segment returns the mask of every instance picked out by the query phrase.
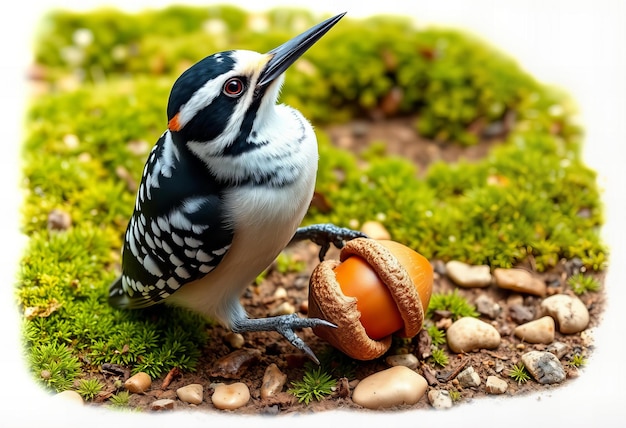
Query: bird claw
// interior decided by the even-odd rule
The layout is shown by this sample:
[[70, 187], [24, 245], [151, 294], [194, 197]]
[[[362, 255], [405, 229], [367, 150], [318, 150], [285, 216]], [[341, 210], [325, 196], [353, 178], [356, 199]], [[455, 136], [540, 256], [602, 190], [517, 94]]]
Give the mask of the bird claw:
[[276, 331], [285, 337], [293, 346], [302, 351], [318, 365], [319, 361], [308, 345], [299, 337], [294, 332], [295, 329], [310, 328], [321, 326], [336, 328], [336, 325], [324, 320], [316, 318], [301, 318], [296, 314], [291, 314], [273, 317], [256, 319], [246, 319], [238, 321], [232, 328], [233, 332], [266, 331]]
[[291, 242], [295, 242], [307, 239], [320, 246], [319, 258], [322, 262], [332, 243], [337, 248], [343, 248], [346, 242], [353, 239], [361, 237], [367, 238], [367, 235], [361, 232], [347, 228], [340, 227], [329, 223], [317, 224], [298, 228]]

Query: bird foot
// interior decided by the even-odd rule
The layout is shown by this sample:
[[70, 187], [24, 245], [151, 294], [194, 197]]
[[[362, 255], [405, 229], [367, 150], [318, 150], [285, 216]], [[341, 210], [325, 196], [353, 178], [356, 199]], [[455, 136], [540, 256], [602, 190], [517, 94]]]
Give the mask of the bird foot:
[[300, 338], [295, 334], [294, 329], [299, 329], [309, 327], [326, 326], [336, 328], [334, 324], [324, 320], [316, 318], [301, 318], [294, 314], [266, 318], [254, 319], [245, 318], [235, 323], [232, 327], [232, 331], [238, 333], [256, 331], [275, 331], [281, 334], [295, 347], [301, 350], [316, 363], [319, 364], [319, 361], [308, 345]]
[[338, 248], [342, 248], [345, 244], [345, 242], [356, 238], [363, 237], [367, 238], [367, 236], [361, 232], [347, 228], [340, 227], [329, 223], [317, 224], [298, 228], [290, 243], [292, 243], [303, 240], [310, 240], [320, 246], [319, 258], [322, 262], [326, 254], [329, 249], [331, 244]]

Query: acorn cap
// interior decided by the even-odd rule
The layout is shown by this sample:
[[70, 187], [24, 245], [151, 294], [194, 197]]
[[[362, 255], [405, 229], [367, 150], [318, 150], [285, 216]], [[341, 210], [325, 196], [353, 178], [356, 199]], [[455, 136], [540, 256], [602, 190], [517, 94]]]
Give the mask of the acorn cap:
[[[370, 338], [360, 321], [361, 314], [357, 307], [356, 298], [345, 295], [336, 279], [333, 269], [340, 265], [338, 261], [328, 260], [319, 264], [312, 272], [309, 289], [309, 316], [324, 319], [335, 324], [337, 328], [320, 326], [313, 329], [314, 333], [353, 358], [361, 360], [369, 360], [379, 357], [385, 353], [391, 345], [391, 335], [378, 340]], [[368, 263], [391, 293], [404, 322], [404, 328], [394, 334], [404, 337], [413, 337], [421, 330], [424, 318], [424, 311], [420, 297], [410, 276], [391, 251], [375, 240], [366, 238], [357, 238], [346, 243], [340, 254], [340, 260], [344, 261], [354, 255], [361, 257]]]

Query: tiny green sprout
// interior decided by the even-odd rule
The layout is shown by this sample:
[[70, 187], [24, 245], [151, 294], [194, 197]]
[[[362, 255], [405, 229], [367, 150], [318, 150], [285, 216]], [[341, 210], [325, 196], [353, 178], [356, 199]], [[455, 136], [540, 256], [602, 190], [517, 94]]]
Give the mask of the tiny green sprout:
[[104, 386], [98, 379], [94, 378], [88, 379], [80, 379], [78, 388], [77, 392], [86, 400], [91, 400], [97, 395], [101, 392]]
[[522, 362], [519, 362], [511, 367], [509, 372], [509, 376], [520, 384], [524, 383], [530, 379], [530, 376]]
[[292, 387], [287, 391], [297, 398], [299, 403], [303, 403], [307, 406], [314, 398], [316, 401], [320, 401], [326, 396], [330, 395], [332, 392], [332, 388], [336, 385], [336, 381], [327, 373], [322, 371], [320, 366], [315, 369], [306, 371], [301, 381], [297, 381], [291, 382]]
[[109, 399], [111, 406], [116, 407], [125, 407], [129, 405], [130, 397], [130, 393], [127, 391], [120, 391], [119, 393], [112, 395]]
[[461, 398], [461, 393], [456, 389], [452, 389], [448, 391], [450, 397], [453, 402], [458, 402]]
[[432, 357], [434, 363], [442, 367], [444, 367], [449, 363], [449, 359], [448, 356], [444, 350], [440, 348], [436, 347], [432, 347], [431, 354], [431, 359]]
[[579, 368], [587, 364], [587, 359], [581, 354], [575, 354], [569, 362], [569, 365]]
[[437, 347], [442, 345], [447, 342], [446, 341], [446, 332], [438, 328], [434, 325], [430, 325], [432, 326], [427, 327], [427, 331], [431, 339], [431, 342], [433, 346]]
[[601, 285], [599, 281], [593, 277], [588, 275], [586, 277], [583, 273], [578, 273], [568, 278], [567, 283], [572, 289], [575, 294], [580, 295], [584, 294], [586, 292], [595, 292], [600, 290]]

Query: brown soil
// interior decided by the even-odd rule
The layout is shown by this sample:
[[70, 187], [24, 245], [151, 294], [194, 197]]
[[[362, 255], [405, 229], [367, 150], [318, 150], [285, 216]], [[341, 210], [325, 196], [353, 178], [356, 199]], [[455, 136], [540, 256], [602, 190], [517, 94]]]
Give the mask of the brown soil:
[[[144, 394], [131, 394], [131, 407], [148, 410], [152, 402], [159, 398], [170, 398], [176, 400], [176, 409], [196, 409], [202, 411], [217, 411], [211, 403], [212, 383], [241, 381], [249, 387], [252, 397], [248, 404], [234, 412], [241, 414], [283, 414], [295, 412], [314, 412], [339, 408], [366, 411], [351, 401], [350, 396], [340, 388], [331, 396], [321, 401], [313, 401], [307, 406], [299, 403], [292, 395], [285, 392], [271, 401], [260, 399], [260, 389], [264, 372], [269, 364], [275, 363], [287, 377], [286, 391], [291, 382], [302, 379], [307, 358], [275, 332], [245, 333], [244, 349], [260, 351], [260, 356], [246, 369], [233, 378], [225, 379], [211, 374], [217, 360], [234, 351], [225, 340], [228, 331], [221, 327], [214, 327], [208, 333], [209, 339], [195, 373], [180, 373], [163, 389], [163, 379], [154, 379], [151, 389]], [[460, 395], [457, 405], [485, 396], [484, 383], [488, 375], [497, 375], [508, 382], [506, 397], [564, 387], [579, 374], [578, 370], [566, 363], [575, 354], [589, 355], [593, 348], [592, 340], [584, 334], [563, 335], [557, 332], [555, 340], [566, 344], [569, 350], [561, 360], [567, 372], [567, 379], [559, 385], [541, 385], [532, 380], [519, 384], [508, 376], [509, 368], [519, 361], [522, 354], [531, 350], [545, 350], [547, 346], [523, 343], [512, 334], [517, 324], [511, 318], [509, 308], [512, 293], [493, 286], [481, 289], [461, 289], [453, 285], [443, 273], [443, 263], [432, 260], [436, 272], [433, 292], [446, 292], [455, 289], [473, 303], [479, 295], [486, 294], [503, 309], [495, 320], [480, 317], [495, 326], [503, 339], [498, 349], [456, 355], [443, 346], [448, 353], [450, 363], [443, 368], [434, 364], [430, 358], [421, 361], [417, 371], [428, 379], [430, 388], [458, 390]], [[331, 127], [327, 130], [337, 145], [357, 151], [374, 141], [387, 141], [388, 152], [409, 157], [424, 171], [430, 163], [436, 160], [453, 161], [464, 158], [470, 161], [484, 156], [495, 141], [486, 141], [467, 149], [454, 145], [446, 145], [419, 138], [413, 130], [411, 119], [398, 119], [378, 122], [356, 123]], [[307, 268], [304, 273], [283, 275], [273, 269], [260, 285], [249, 287], [241, 300], [252, 318], [267, 317], [273, 309], [286, 300], [305, 316], [309, 275], [317, 263], [318, 248], [310, 243], [300, 243], [288, 249], [296, 257], [307, 262]], [[545, 280], [550, 294], [566, 292], [565, 279], [577, 269], [575, 262], [563, 260], [551, 271], [537, 275]], [[192, 383], [199, 383], [205, 386], [204, 401], [199, 405], [190, 405], [176, 399], [176, 389]], [[591, 319], [590, 329], [598, 324], [604, 305], [604, 295], [600, 293], [588, 293], [580, 297], [589, 310]], [[352, 387], [355, 380], [389, 367], [383, 357], [369, 362], [358, 362], [353, 378], [347, 380]], [[454, 378], [461, 368], [471, 366], [479, 375], [482, 382], [479, 388], [461, 388]], [[320, 356], [330, 345], [314, 335], [309, 328], [297, 334]], [[106, 375], [102, 378], [107, 385], [107, 391], [94, 401], [102, 403], [115, 391], [114, 382], [121, 377]], [[523, 295], [523, 305], [537, 311], [541, 298]], [[428, 397], [423, 397], [415, 406], [403, 406], [403, 410], [429, 408]], [[277, 287], [286, 288], [287, 298], [274, 298]], [[404, 350], [417, 354], [417, 339], [414, 339]], [[338, 251], [332, 249], [325, 258], [337, 258]], [[533, 271], [532, 259], [523, 268]]]

